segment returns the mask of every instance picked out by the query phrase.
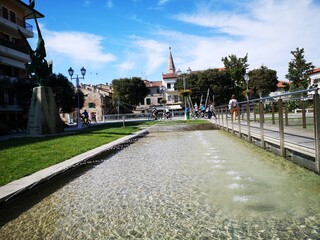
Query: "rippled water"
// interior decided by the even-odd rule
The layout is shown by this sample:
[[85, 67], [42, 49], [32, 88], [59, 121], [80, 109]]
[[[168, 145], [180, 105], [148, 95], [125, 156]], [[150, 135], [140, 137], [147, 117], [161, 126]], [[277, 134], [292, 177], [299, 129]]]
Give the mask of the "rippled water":
[[180, 132], [153, 132], [110, 158], [94, 166], [44, 198], [11, 221], [0, 228], [0, 239], [320, 239], [320, 177], [281, 158], [224, 133], [220, 131], [182, 131]]

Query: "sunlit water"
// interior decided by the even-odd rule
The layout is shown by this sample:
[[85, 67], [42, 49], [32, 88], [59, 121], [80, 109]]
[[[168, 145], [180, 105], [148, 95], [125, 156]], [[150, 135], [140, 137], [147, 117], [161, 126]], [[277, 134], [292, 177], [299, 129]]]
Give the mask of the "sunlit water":
[[320, 177], [283, 159], [220, 131], [153, 132], [111, 157], [94, 166], [29, 208], [0, 229], [0, 239], [320, 239]]

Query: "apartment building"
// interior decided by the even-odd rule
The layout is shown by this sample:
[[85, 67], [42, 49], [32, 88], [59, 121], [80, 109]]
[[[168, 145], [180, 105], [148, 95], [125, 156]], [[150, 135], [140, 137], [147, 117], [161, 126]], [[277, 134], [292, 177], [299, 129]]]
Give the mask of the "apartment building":
[[[29, 5], [19, 0], [1, 0], [0, 5], [0, 79], [2, 82], [10, 82], [7, 84], [3, 84], [0, 87], [0, 120], [5, 121], [12, 121], [21, 119], [23, 116], [20, 107], [18, 106], [14, 90], [9, 87], [7, 88], [3, 85], [8, 85], [8, 86], [19, 78], [24, 79], [27, 75], [25, 69], [25, 63], [29, 62], [30, 58], [26, 48], [19, 35], [17, 29], [19, 28], [26, 38], [33, 38], [33, 26], [27, 22], [29, 19], [33, 19], [32, 9], [29, 8]], [[35, 14], [37, 18], [42, 18], [45, 16], [36, 10]]]
[[[112, 86], [107, 84], [102, 84], [96, 85], [79, 83], [80, 90], [84, 95], [84, 102], [83, 106], [80, 110], [81, 114], [85, 109], [89, 114], [89, 119], [93, 119], [92, 116], [94, 114], [96, 118], [97, 122], [104, 121], [104, 115], [116, 113], [112, 99]], [[61, 119], [67, 124], [71, 124], [76, 123], [77, 119], [77, 111], [70, 113], [60, 113]]]

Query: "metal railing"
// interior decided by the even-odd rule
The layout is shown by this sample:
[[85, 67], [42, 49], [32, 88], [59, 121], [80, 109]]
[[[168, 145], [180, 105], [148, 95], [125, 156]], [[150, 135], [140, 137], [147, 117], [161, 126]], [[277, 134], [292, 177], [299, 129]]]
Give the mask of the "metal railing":
[[13, 43], [4, 39], [0, 38], [0, 43], [2, 46], [10, 48], [16, 50], [20, 52], [22, 52], [26, 54], [28, 54], [28, 52], [26, 48], [26, 47]]
[[[151, 111], [146, 113], [128, 114], [114, 114], [102, 115], [101, 117], [101, 121], [104, 122], [112, 121], [127, 120], [152, 120], [153, 118]], [[179, 117], [184, 116], [184, 111], [171, 111], [172, 117]], [[163, 112], [159, 112], [158, 115], [159, 119], [164, 119], [163, 114], [164, 114]]]
[[320, 129], [320, 117], [319, 96], [317, 88], [286, 93], [269, 97], [266, 97], [239, 102], [236, 110], [237, 116], [236, 120], [233, 120], [228, 105], [215, 106], [215, 111], [217, 118], [214, 123], [219, 128], [225, 130], [234, 134], [265, 149], [270, 150], [276, 153], [316, 172], [320, 173], [320, 147], [319, 143]]
[[8, 20], [9, 21], [18, 25], [30, 31], [33, 31], [33, 26], [29, 24], [23, 20], [16, 17], [14, 17], [10, 16], [10, 13], [6, 12], [4, 12], [4, 11], [0, 9], [0, 17], [1, 17]]

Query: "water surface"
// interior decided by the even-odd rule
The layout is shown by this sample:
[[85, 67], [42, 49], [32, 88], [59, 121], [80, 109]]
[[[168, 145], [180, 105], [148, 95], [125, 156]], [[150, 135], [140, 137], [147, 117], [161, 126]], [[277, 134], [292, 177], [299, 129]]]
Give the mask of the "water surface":
[[113, 156], [92, 167], [56, 190], [0, 228], [0, 239], [260, 239], [319, 239], [320, 233], [320, 176], [223, 132], [211, 130], [202, 131], [153, 132]]

